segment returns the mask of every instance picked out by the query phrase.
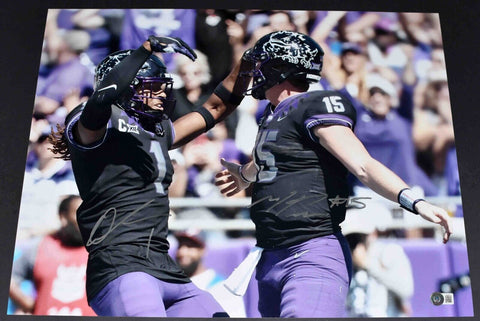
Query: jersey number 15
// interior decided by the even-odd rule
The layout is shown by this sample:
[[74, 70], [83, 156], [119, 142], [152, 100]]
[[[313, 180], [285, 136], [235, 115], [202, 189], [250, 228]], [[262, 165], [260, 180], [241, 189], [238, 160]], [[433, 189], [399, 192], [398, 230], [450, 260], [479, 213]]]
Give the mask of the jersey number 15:
[[322, 101], [325, 105], [328, 113], [339, 112], [344, 112], [345, 108], [342, 102], [341, 103], [342, 98], [339, 96], [327, 96], [322, 99]]

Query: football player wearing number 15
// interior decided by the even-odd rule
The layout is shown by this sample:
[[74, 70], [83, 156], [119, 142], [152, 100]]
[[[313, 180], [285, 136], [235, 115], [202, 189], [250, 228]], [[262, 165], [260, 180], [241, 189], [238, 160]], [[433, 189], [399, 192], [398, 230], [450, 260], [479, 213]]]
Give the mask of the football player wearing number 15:
[[308, 91], [309, 83], [319, 82], [323, 59], [323, 50], [314, 40], [303, 34], [287, 31], [277, 31], [260, 38], [247, 56], [255, 65], [249, 74], [253, 76], [253, 84], [249, 91], [254, 98], [270, 100], [260, 124], [254, 150], [254, 160], [242, 166], [221, 160], [226, 169], [218, 173], [216, 182], [225, 196], [230, 196], [254, 183], [250, 209], [251, 217], [256, 226], [257, 247], [264, 248], [256, 268], [259, 294], [259, 307], [262, 317], [345, 317], [345, 303], [350, 281], [352, 268], [350, 252], [339, 225], [345, 219], [346, 203], [348, 196], [347, 175], [349, 171], [355, 175], [367, 186], [389, 200], [399, 202], [401, 206], [425, 219], [442, 225], [445, 229], [444, 242], [448, 241], [451, 232], [449, 218], [446, 212], [416, 196], [399, 177], [370, 156], [353, 131], [356, 119], [355, 109], [347, 99], [336, 91]]
[[77, 219], [85, 246], [89, 253], [86, 286], [89, 304], [97, 314], [102, 316], [193, 317], [225, 316], [225, 312], [209, 293], [197, 288], [168, 254], [169, 245], [167, 240], [169, 211], [168, 188], [172, 180], [173, 168], [167, 150], [180, 146], [209, 129], [232, 112], [242, 99], [250, 78], [237, 77], [242, 68], [251, 68], [249, 62], [242, 60], [216, 89], [203, 106], [172, 123], [169, 118], [175, 102], [172, 96], [172, 79], [162, 61], [152, 52], [177, 53], [183, 54], [195, 61], [196, 56], [192, 49], [179, 38], [150, 36], [138, 49], [115, 52], [108, 56], [97, 66], [95, 74], [95, 91], [88, 101], [75, 108], [66, 118], [64, 127], [58, 126], [58, 132], [52, 133], [53, 149], [60, 157], [71, 160], [76, 182], [83, 202], [77, 212]]

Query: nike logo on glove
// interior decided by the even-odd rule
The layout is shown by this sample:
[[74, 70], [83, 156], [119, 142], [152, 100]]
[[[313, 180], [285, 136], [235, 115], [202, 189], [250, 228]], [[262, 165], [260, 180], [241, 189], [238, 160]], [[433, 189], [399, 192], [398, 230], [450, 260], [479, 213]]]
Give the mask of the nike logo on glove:
[[310, 250], [303, 250], [305, 251], [295, 253], [294, 258], [295, 259], [301, 256]]
[[115, 84], [111, 84], [113, 85], [110, 85], [106, 87], [104, 87], [98, 90], [98, 92], [106, 90], [112, 88], [115, 90], [117, 89], [117, 85]]

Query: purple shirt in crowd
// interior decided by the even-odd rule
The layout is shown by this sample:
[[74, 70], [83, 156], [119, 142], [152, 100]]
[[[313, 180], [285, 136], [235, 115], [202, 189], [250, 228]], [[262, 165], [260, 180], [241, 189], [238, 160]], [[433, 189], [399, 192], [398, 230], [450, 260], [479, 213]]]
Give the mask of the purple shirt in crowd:
[[56, 66], [44, 77], [40, 76], [38, 79], [36, 95], [39, 96], [45, 96], [61, 103], [65, 95], [71, 90], [75, 88], [82, 90], [86, 88], [93, 87], [93, 75], [86, 66], [82, 64], [78, 58], [76, 58], [65, 63]]
[[412, 126], [411, 122], [400, 116], [395, 109], [390, 112], [385, 119], [377, 118], [371, 113], [364, 108], [357, 108], [357, 124], [355, 130], [357, 136], [365, 146], [371, 156], [389, 168], [404, 180], [407, 184], [420, 186], [424, 189], [425, 195], [429, 196], [438, 194], [437, 189], [427, 176], [416, 163], [415, 153], [415, 149], [412, 138]]
[[[125, 13], [120, 42], [120, 50], [127, 49], [138, 48], [150, 35], [176, 37], [180, 38], [188, 44], [191, 48], [195, 48], [195, 24], [196, 11], [192, 9], [127, 9]], [[174, 70], [173, 55], [165, 54], [163, 58], [168, 70]]]

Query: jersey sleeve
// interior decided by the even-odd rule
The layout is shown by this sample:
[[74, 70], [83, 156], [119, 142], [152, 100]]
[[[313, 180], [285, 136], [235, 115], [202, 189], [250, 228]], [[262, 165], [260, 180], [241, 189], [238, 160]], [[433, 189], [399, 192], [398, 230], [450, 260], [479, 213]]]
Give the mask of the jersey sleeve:
[[356, 121], [356, 111], [350, 100], [340, 93], [333, 91], [323, 91], [321, 92], [315, 92], [304, 100], [305, 108], [303, 116], [303, 124], [313, 141], [318, 142], [318, 140], [313, 133], [313, 129], [317, 126], [325, 126], [336, 125], [350, 127], [353, 131]]
[[[98, 141], [88, 145], [83, 145], [76, 141], [74, 137], [73, 131], [75, 127], [79, 121], [83, 111], [85, 104], [85, 102], [71, 111], [67, 116], [65, 122], [65, 131], [64, 135], [66, 136], [69, 145], [77, 149], [84, 150], [90, 150], [94, 149], [99, 146], [105, 141], [108, 131], [106, 131], [104, 136]], [[110, 125], [110, 121], [107, 125], [107, 130]]]

